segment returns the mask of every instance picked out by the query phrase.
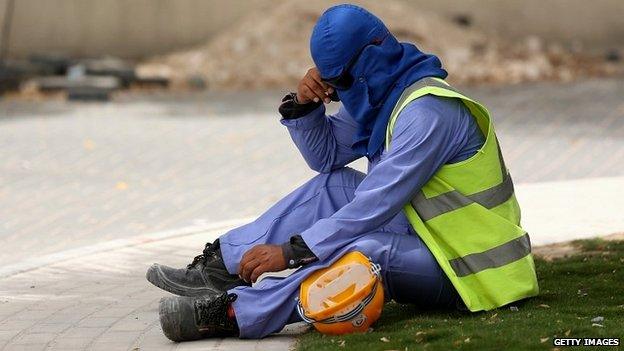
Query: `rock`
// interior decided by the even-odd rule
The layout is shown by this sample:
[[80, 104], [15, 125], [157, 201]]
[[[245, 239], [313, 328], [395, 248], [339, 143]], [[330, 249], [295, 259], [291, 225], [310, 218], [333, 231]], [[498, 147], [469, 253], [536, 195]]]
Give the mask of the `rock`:
[[604, 321], [604, 317], [600, 316], [598, 316], [592, 319], [591, 320], [592, 323], [602, 323]]

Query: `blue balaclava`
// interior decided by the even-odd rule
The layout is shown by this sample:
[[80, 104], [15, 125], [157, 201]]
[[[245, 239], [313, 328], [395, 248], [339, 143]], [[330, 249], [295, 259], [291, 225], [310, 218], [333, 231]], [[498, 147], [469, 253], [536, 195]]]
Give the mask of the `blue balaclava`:
[[358, 129], [352, 144], [352, 149], [361, 155], [372, 156], [380, 150], [384, 142], [386, 127], [391, 113], [403, 90], [415, 82], [425, 77], [434, 77], [445, 78], [447, 73], [441, 66], [441, 62], [436, 56], [423, 53], [413, 44], [399, 42], [389, 31], [381, 20], [363, 8], [353, 5], [345, 4], [328, 8], [318, 20], [311, 35], [310, 48], [312, 57], [323, 78], [333, 78], [341, 75], [347, 66], [354, 79], [353, 85], [345, 90], [337, 90], [338, 95], [345, 108], [358, 124]]

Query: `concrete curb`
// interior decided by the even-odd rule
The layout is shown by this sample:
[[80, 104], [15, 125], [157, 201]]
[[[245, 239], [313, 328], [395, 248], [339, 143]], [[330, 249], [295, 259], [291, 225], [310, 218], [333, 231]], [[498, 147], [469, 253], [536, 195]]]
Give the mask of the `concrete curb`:
[[522, 226], [530, 234], [532, 244], [536, 246], [613, 234], [624, 231], [624, 216], [622, 212], [624, 208], [624, 177], [611, 177], [607, 178], [595, 178], [564, 181], [547, 182], [520, 184], [516, 187], [516, 194], [522, 210]]

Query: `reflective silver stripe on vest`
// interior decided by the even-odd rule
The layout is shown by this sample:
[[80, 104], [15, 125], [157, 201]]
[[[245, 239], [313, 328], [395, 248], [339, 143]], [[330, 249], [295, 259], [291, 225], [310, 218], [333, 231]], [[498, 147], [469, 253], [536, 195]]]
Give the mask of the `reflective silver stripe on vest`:
[[[502, 176], [503, 181], [497, 185], [472, 195], [464, 195], [456, 190], [441, 194], [428, 199], [421, 190], [410, 202], [424, 222], [443, 214], [466, 206], [473, 203], [477, 203], [486, 208], [491, 209], [505, 202], [513, 195], [514, 191], [513, 183], [507, 171], [497, 138], [496, 143]], [[445, 84], [439, 81], [428, 77], [420, 80], [416, 82], [404, 90], [395, 108], [401, 106], [406, 99], [414, 92], [427, 86], [432, 86], [460, 93], [452, 87]]]
[[455, 92], [461, 95], [461, 93], [452, 87], [429, 77], [427, 77], [417, 81], [405, 89], [404, 90], [399, 98], [398, 102], [395, 105], [395, 109], [400, 107], [412, 93], [420, 89], [425, 87], [430, 86], [441, 88]]
[[514, 193], [514, 187], [511, 177], [507, 175], [503, 182], [490, 188], [474, 194], [468, 195], [462, 195], [459, 191], [455, 190], [435, 196], [427, 199], [421, 190], [412, 200], [411, 203], [422, 220], [427, 221], [438, 216], [457, 209], [464, 207], [473, 203], [477, 203], [486, 208], [491, 209], [507, 201]]
[[500, 267], [518, 260], [530, 254], [531, 250], [530, 240], [528, 234], [524, 234], [523, 236], [512, 240], [508, 242], [483, 252], [467, 255], [466, 256], [449, 260], [451, 266], [458, 277], [462, 277], [482, 271], [486, 269]]

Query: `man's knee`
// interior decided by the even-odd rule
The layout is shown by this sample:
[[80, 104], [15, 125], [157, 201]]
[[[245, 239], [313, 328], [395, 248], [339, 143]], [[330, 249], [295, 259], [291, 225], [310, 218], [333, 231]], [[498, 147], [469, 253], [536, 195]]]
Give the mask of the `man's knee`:
[[387, 262], [390, 248], [391, 248], [392, 234], [388, 233], [373, 233], [364, 236], [356, 241], [353, 245], [353, 251], [358, 251], [368, 257], [374, 262], [385, 266]]
[[323, 173], [319, 174], [312, 179], [318, 181], [322, 183], [327, 186], [340, 186], [356, 188], [364, 178], [365, 174], [349, 167], [344, 167], [333, 170], [328, 173]]

